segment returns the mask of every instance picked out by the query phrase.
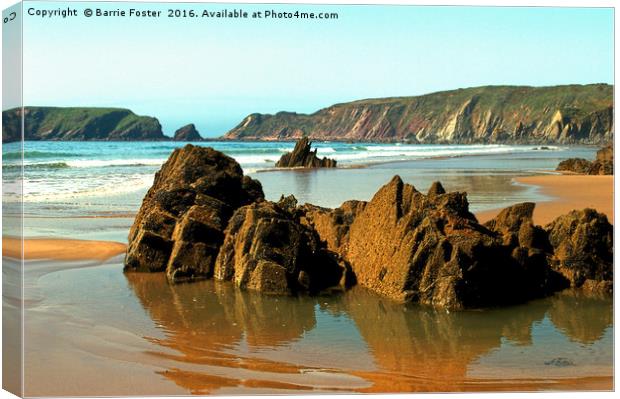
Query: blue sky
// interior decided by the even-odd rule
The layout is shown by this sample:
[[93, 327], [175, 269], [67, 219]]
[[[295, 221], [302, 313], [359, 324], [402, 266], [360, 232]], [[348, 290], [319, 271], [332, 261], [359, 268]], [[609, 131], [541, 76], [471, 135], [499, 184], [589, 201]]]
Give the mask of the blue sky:
[[[139, 114], [157, 116], [168, 135], [183, 124], [194, 122], [203, 136], [215, 136], [225, 133], [251, 112], [274, 113], [280, 111], [312, 112], [335, 103], [364, 98], [415, 95], [442, 90], [483, 85], [511, 84], [536, 86], [576, 83], [613, 83], [613, 10], [578, 8], [500, 8], [478, 7], [241, 5], [249, 12], [267, 9], [338, 12], [339, 19], [318, 21], [247, 19], [170, 19], [165, 17], [167, 4], [152, 5], [124, 3], [73, 3], [81, 16], [67, 19], [46, 19], [24, 15], [24, 104], [29, 105], [128, 107]], [[91, 8], [163, 10], [162, 18], [87, 18], [81, 15], [86, 6]], [[175, 8], [216, 11], [224, 8], [233, 9], [234, 5], [174, 4]], [[25, 8], [53, 9], [67, 4], [26, 2]]]

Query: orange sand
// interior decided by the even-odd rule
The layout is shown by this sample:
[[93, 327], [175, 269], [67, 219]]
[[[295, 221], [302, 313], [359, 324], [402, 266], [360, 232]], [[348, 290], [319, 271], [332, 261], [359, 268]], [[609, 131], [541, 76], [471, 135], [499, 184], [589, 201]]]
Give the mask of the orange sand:
[[[24, 239], [24, 259], [31, 259], [75, 260], [91, 259], [96, 260], [105, 260], [122, 253], [126, 252], [126, 244], [117, 242], [64, 239], [38, 239]], [[2, 252], [3, 256], [15, 258], [20, 258], [21, 250], [21, 240], [17, 238], [13, 237], [4, 236], [2, 240]]]
[[[546, 202], [538, 202], [534, 212], [534, 223], [541, 225], [545, 225], [561, 215], [565, 214], [574, 209], [593, 208], [602, 213], [606, 214], [611, 224], [614, 220], [613, 209], [614, 183], [613, 176], [560, 175], [546, 175], [542, 176], [535, 176], [515, 178], [518, 183], [538, 186], [543, 194], [553, 197], [554, 200]], [[479, 212], [476, 216], [481, 223], [488, 221], [497, 215], [501, 209]]]

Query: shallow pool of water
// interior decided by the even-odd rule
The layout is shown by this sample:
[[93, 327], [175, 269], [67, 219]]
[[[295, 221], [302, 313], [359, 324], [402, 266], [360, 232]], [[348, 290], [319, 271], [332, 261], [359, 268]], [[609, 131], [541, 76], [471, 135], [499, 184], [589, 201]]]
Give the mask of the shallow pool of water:
[[313, 392], [438, 392], [505, 390], [611, 389], [613, 370], [613, 311], [611, 298], [588, 298], [570, 290], [547, 298], [508, 308], [455, 312], [395, 303], [358, 287], [340, 295], [311, 297], [276, 297], [238, 290], [228, 283], [206, 281], [189, 284], [169, 285], [162, 274], [123, 274], [119, 258], [103, 265], [32, 262], [26, 265], [28, 305], [26, 312], [26, 393], [32, 395], [207, 394]]

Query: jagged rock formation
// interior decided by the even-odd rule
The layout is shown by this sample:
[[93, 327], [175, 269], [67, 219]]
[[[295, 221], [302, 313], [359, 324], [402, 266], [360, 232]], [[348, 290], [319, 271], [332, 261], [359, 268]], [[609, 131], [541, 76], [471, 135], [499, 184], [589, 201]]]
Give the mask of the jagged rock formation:
[[224, 231], [233, 212], [239, 207], [262, 200], [264, 196], [260, 182], [243, 175], [242, 169], [234, 159], [210, 148], [188, 145], [174, 151], [155, 177], [154, 183], [147, 193], [130, 231], [125, 266], [125, 271], [143, 271], [158, 272], [165, 271], [171, 280], [176, 281], [211, 276], [219, 248], [224, 239]]
[[[465, 193], [446, 193], [439, 183], [435, 183], [426, 196], [404, 182], [398, 177], [380, 189], [368, 204], [347, 204], [346, 208], [337, 210], [336, 214], [349, 214], [349, 218], [338, 218], [337, 231], [344, 232], [348, 229], [348, 234], [329, 234], [329, 229], [317, 228], [318, 233], [328, 231], [326, 242], [338, 243], [342, 256], [349, 261], [358, 283], [379, 293], [401, 301], [413, 301], [438, 307], [461, 308], [495, 305], [519, 302], [554, 291], [556, 281], [546, 273], [540, 273], [537, 267], [545, 258], [539, 240], [529, 237], [537, 235], [531, 222], [531, 209], [509, 208], [491, 224], [499, 233], [480, 225], [469, 211]], [[520, 234], [524, 238], [520, 241], [507, 236]], [[510, 281], [516, 284], [503, 285], [500, 281]], [[354, 213], [358, 213], [352, 222], [348, 221]]]
[[610, 144], [597, 151], [597, 155], [595, 160], [587, 174], [598, 175], [613, 175], [613, 165], [614, 151], [613, 144]]
[[284, 197], [277, 203], [264, 200], [260, 183], [245, 176], [234, 160], [212, 149], [189, 145], [175, 151], [157, 174], [154, 185], [147, 194], [130, 232], [125, 271], [165, 272], [171, 282], [211, 277], [232, 282], [238, 287], [271, 294], [316, 293], [335, 287], [342, 289], [357, 283], [385, 296], [401, 301], [412, 301], [432, 306], [458, 309], [516, 303], [543, 296], [568, 286], [583, 287], [589, 291], [610, 291], [613, 279], [613, 252], [612, 227], [605, 217], [592, 210], [574, 211], [557, 219], [544, 229], [532, 223], [533, 203], [518, 204], [505, 209], [495, 218], [482, 226], [469, 211], [466, 193], [448, 192], [436, 181], [425, 195], [396, 176], [378, 191], [370, 201], [348, 201], [335, 210], [307, 204], [299, 207], [294, 196]]
[[314, 168], [325, 167], [329, 168], [336, 167], [337, 161], [335, 160], [324, 157], [321, 160], [317, 155], [317, 148], [313, 152], [311, 149], [311, 143], [307, 137], [303, 137], [296, 142], [294, 150], [283, 155], [281, 157], [276, 163], [276, 167], [295, 167]]
[[560, 162], [555, 170], [559, 171], [566, 171], [579, 174], [596, 175], [613, 175], [613, 145], [607, 145], [599, 150], [595, 160], [591, 161], [581, 158], [570, 158]]
[[339, 208], [333, 209], [319, 207], [309, 204], [302, 206], [302, 222], [316, 230], [329, 249], [337, 253], [344, 254], [348, 249], [349, 230], [356, 217], [365, 207], [367, 203], [363, 201], [350, 200], [343, 203]]
[[[125, 109], [112, 108], [24, 107], [24, 140], [89, 141], [139, 141], [143, 140], [154, 141], [169, 140], [169, 137], [164, 136], [159, 122], [156, 118], [135, 115], [132, 111]], [[22, 108], [11, 109], [3, 112], [3, 142], [21, 141]]]
[[585, 287], [586, 290], [611, 292], [613, 284], [613, 227], [609, 223], [606, 216], [591, 209], [575, 210], [558, 218], [546, 227], [549, 233], [549, 240], [553, 248], [553, 255], [550, 260], [552, 267], [566, 277], [573, 287]]
[[184, 126], [180, 128], [175, 132], [173, 140], [175, 141], [194, 142], [202, 141], [204, 140], [197, 130], [193, 123]]
[[225, 139], [272, 140], [289, 140], [308, 136], [315, 140], [394, 141], [409, 141], [415, 143], [580, 143], [600, 144], [611, 141], [613, 137], [613, 86], [604, 84], [542, 87], [512, 86], [487, 86], [434, 93], [421, 96], [371, 99], [333, 105], [309, 115], [289, 112], [281, 112], [274, 115], [250, 114], [240, 124], [225, 135]]
[[226, 237], [219, 254], [215, 268], [215, 278], [221, 280], [232, 280], [238, 287], [251, 289], [271, 294], [284, 294], [302, 291], [316, 292], [339, 285], [346, 285], [347, 270], [346, 265], [340, 263], [336, 253], [325, 250], [315, 231], [300, 223], [295, 208], [296, 201], [293, 196], [294, 205], [290, 208], [284, 199], [277, 203], [265, 201], [240, 208], [233, 216], [225, 233]]

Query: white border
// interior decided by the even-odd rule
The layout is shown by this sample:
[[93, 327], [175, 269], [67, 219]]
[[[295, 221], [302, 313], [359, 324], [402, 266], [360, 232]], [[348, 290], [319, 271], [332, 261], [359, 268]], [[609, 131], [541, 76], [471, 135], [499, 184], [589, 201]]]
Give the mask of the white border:
[[[609, 0], [523, 0], [517, 1], [511, 0], [406, 0], [373, 1], [369, 0], [311, 0], [307, 1], [295, 0], [282, 1], [278, 0], [263, 1], [255, 0], [232, 1], [228, 0], [219, 0], [210, 3], [240, 3], [325, 4], [339, 4], [422, 5], [487, 6], [534, 6], [539, 7], [543, 6], [574, 7], [610, 7], [615, 9], [617, 2]], [[461, 398], [491, 397], [512, 398], [568, 398], [586, 399], [595, 398], [615, 398], [615, 393], [594, 393], [590, 392], [578, 393], [565, 391], [567, 392], [541, 393], [488, 393], [444, 394], [417, 394], [429, 399], [434, 398]], [[617, 56], [618, 38], [618, 30], [614, 29], [614, 85], [616, 72], [618, 68]], [[616, 366], [619, 352], [617, 343], [619, 331], [616, 325], [614, 331], [614, 366]], [[411, 398], [414, 394], [384, 394], [371, 396], [378, 398]], [[320, 395], [323, 397], [349, 399], [360, 398], [360, 395]], [[181, 3], [186, 3], [191, 1], [172, 0], [164, 1], [135, 0], [134, 2]], [[0, 0], [0, 5], [4, 9], [18, 2], [11, 0]], [[614, 367], [614, 385], [618, 389], [620, 380], [618, 370]], [[618, 290], [614, 289], [614, 326], [615, 324], [616, 304], [618, 300]], [[0, 394], [0, 399], [12, 398], [16, 396], [2, 390]], [[290, 398], [314, 398], [318, 395], [295, 395]], [[614, 193], [620, 185], [618, 179], [614, 179]], [[617, 92], [614, 90], [614, 104], [618, 104]], [[614, 201], [614, 209], [617, 209], [619, 201], [615, 196]], [[614, 247], [617, 248], [618, 238], [614, 233]], [[233, 398], [257, 398], [252, 396], [234, 396]], [[285, 396], [260, 396], [264, 398], [281, 398]], [[614, 11], [614, 28], [616, 24], [616, 16]], [[131, 398], [158, 398], [156, 397], [138, 397]], [[98, 2], [94, 0], [85, 0], [85, 2]]]

